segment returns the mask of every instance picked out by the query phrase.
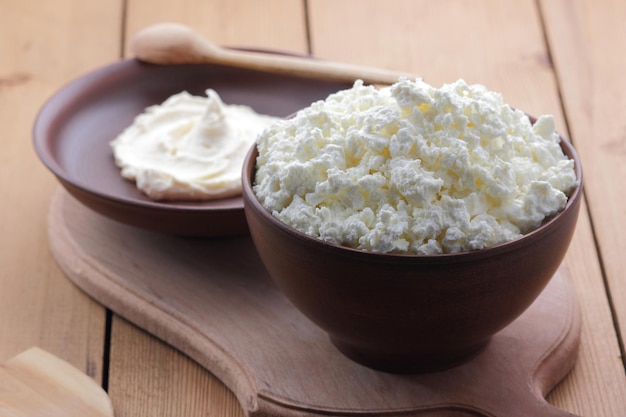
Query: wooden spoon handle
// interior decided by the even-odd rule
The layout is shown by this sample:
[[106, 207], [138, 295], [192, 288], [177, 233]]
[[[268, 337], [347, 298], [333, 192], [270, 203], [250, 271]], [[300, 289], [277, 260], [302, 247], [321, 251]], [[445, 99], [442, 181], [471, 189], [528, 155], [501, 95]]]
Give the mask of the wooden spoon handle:
[[416, 78], [415, 75], [388, 70], [340, 63], [295, 56], [258, 52], [252, 52], [223, 48], [212, 43], [205, 39], [201, 35], [184, 25], [171, 23], [161, 23], [144, 29], [137, 33], [131, 41], [131, 50], [139, 60], [156, 64], [213, 63], [267, 72], [278, 73], [318, 79], [347, 82], [353, 82], [359, 78], [369, 84], [393, 84], [401, 77]]
[[383, 69], [360, 66], [343, 63], [292, 56], [272, 54], [259, 52], [244, 52], [236, 50], [221, 49], [219, 56], [222, 64], [267, 72], [278, 73], [332, 81], [353, 82], [359, 78], [367, 84], [394, 84], [400, 77], [416, 78], [412, 75]]

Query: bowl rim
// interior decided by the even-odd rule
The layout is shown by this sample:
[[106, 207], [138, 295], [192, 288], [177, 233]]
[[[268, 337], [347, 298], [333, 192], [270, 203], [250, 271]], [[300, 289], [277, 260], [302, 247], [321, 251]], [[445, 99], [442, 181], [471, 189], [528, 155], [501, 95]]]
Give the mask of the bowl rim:
[[108, 200], [112, 203], [140, 209], [148, 209], [163, 212], [195, 212], [217, 211], [221, 212], [240, 211], [243, 205], [239, 195], [222, 199], [218, 208], [209, 203], [199, 204], [198, 202], [174, 201], [141, 200], [109, 193], [90, 186], [68, 173], [66, 168], [53, 156], [54, 152], [48, 148], [49, 143], [47, 130], [64, 115], [55, 106], [59, 103], [66, 103], [86, 95], [96, 81], [111, 78], [118, 77], [126, 71], [136, 71], [153, 66], [133, 58], [125, 58], [102, 66], [85, 73], [63, 84], [43, 102], [34, 120], [32, 128], [32, 141], [36, 154], [49, 171], [53, 173], [64, 186], [68, 184], [84, 193], [93, 195], [98, 198]]
[[[392, 263], [403, 262], [457, 263], [486, 258], [496, 256], [528, 246], [550, 232], [558, 221], [575, 206], [579, 206], [583, 193], [583, 172], [579, 157], [572, 143], [559, 134], [561, 148], [566, 156], [574, 162], [574, 169], [578, 184], [570, 193], [565, 207], [545, 221], [542, 225], [518, 238], [478, 250], [430, 255], [403, 253], [390, 253], [376, 252], [359, 249], [324, 241], [300, 231], [293, 227], [286, 224], [275, 217], [261, 204], [253, 190], [253, 176], [256, 171], [256, 163], [258, 152], [256, 142], [249, 150], [244, 161], [242, 179], [242, 193], [245, 211], [253, 210], [259, 214], [264, 221], [275, 226], [283, 233], [307, 245], [338, 255], [354, 257], [367, 257], [369, 261], [375, 260]], [[533, 124], [536, 119], [532, 116], [528, 116]]]
[[[123, 58], [95, 68], [63, 83], [42, 102], [31, 126], [31, 144], [37, 157], [63, 188], [84, 206], [110, 219], [145, 230], [171, 235], [207, 238], [249, 236], [242, 194], [207, 200], [152, 200], [132, 183], [122, 177], [107, 144], [150, 105], [160, 104], [170, 96], [184, 90], [201, 95], [206, 88], [215, 88], [228, 103], [248, 105], [260, 113], [283, 117], [340, 89], [350, 87], [346, 82], [296, 76], [292, 74], [277, 74], [246, 68], [210, 63], [194, 63], [174, 65], [151, 64], [132, 58]], [[87, 129], [105, 119], [116, 121], [91, 136]], [[253, 49], [258, 52], [282, 54], [278, 51]], [[84, 168], [92, 159], [95, 163], [93, 168]], [[127, 122], [118, 122], [120, 116], [128, 118]], [[86, 151], [86, 147], [92, 147], [98, 151]], [[123, 103], [122, 110], [114, 105]]]

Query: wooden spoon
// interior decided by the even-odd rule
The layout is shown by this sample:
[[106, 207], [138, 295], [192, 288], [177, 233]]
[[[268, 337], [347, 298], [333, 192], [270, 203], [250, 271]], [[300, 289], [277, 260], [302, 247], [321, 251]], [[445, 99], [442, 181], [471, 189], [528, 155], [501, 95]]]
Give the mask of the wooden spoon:
[[67, 363], [47, 352], [38, 348], [31, 348], [0, 365], [0, 415], [13, 417], [52, 416], [82, 417], [86, 416], [99, 417], [114, 417], [112, 404], [106, 392], [88, 376]]
[[417, 78], [414, 75], [387, 70], [293, 56], [271, 54], [267, 53], [242, 51], [223, 48], [208, 41], [199, 34], [187, 26], [175, 23], [161, 23], [146, 28], [138, 32], [132, 39], [130, 45], [131, 50], [138, 59], [149, 63], [160, 64], [214, 63], [268, 72], [287, 74], [318, 79], [347, 82], [352, 82], [359, 78], [366, 83], [377, 84], [394, 84], [400, 77]]

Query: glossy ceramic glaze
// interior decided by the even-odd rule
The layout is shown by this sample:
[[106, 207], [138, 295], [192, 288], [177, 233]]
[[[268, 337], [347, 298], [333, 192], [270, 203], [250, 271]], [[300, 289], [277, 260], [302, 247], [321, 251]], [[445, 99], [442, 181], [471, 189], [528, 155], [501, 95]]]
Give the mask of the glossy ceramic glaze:
[[545, 287], [559, 266], [567, 250], [574, 231], [582, 196], [582, 171], [576, 152], [568, 142], [562, 141], [563, 151], [576, 162], [576, 173], [581, 185], [572, 192], [565, 209], [538, 229], [514, 241], [490, 248], [466, 253], [429, 256], [372, 253], [328, 244], [300, 232], [279, 221], [260, 205], [252, 190], [257, 152], [256, 146], [250, 151], [244, 164], [243, 191], [245, 212], [254, 243], [266, 268], [278, 286], [301, 312], [326, 331], [337, 348], [350, 358], [372, 368], [393, 372], [417, 372], [444, 369], [463, 362], [480, 352], [494, 334], [509, 324], [528, 308]]
[[196, 95], [204, 95], [207, 88], [215, 89], [226, 104], [246, 104], [260, 113], [284, 117], [340, 89], [348, 88], [350, 84], [317, 80], [211, 64], [165, 65], [151, 65], [131, 59], [116, 62], [84, 75], [62, 87], [43, 106], [36, 120], [33, 132], [35, 149], [43, 162], [56, 176], [63, 186], [84, 205], [112, 219], [138, 227], [165, 233], [190, 236], [212, 237], [248, 234], [241, 196], [202, 202], [168, 202], [152, 201], [137, 189], [134, 183], [121, 178], [120, 170], [115, 164], [109, 143], [130, 124], [148, 106], [161, 103], [170, 96], [184, 90]]

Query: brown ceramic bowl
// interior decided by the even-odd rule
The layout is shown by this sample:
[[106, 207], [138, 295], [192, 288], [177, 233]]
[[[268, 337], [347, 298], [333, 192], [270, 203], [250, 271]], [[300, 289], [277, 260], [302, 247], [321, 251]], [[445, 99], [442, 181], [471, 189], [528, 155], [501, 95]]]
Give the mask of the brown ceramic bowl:
[[348, 357], [369, 367], [385, 371], [406, 373], [444, 369], [466, 361], [484, 348], [492, 336], [523, 313], [541, 292], [558, 268], [566, 252], [573, 234], [582, 197], [582, 169], [574, 149], [568, 142], [562, 141], [562, 150], [575, 161], [576, 174], [581, 183], [572, 193], [564, 210], [537, 229], [516, 240], [489, 248], [465, 253], [428, 256], [372, 253], [329, 244], [300, 232], [276, 219], [257, 200], [252, 189], [257, 153], [256, 147], [252, 148], [244, 164], [243, 191], [245, 212], [253, 240], [264, 264], [278, 286], [301, 312], [328, 333], [335, 346]]
[[148, 106], [161, 103], [171, 95], [185, 90], [196, 95], [203, 95], [208, 87], [216, 90], [227, 104], [246, 104], [261, 113], [284, 117], [340, 89], [348, 88], [351, 84], [326, 81], [211, 64], [167, 65], [151, 65], [132, 59], [126, 59], [101, 67], [70, 82], [61, 88], [42, 106], [33, 128], [34, 147], [39, 157], [67, 190], [80, 202], [91, 209], [114, 220], [141, 228], [169, 234], [202, 237], [215, 237], [243, 235], [248, 233], [241, 196], [200, 202], [174, 201], [153, 201], [137, 189], [134, 183], [121, 178], [120, 170], [115, 164], [109, 142], [125, 129]]

